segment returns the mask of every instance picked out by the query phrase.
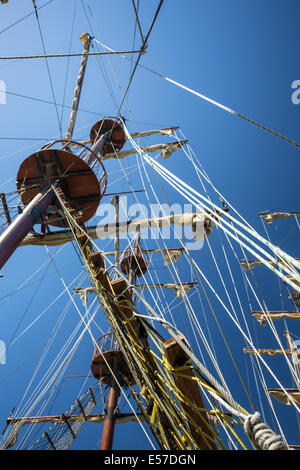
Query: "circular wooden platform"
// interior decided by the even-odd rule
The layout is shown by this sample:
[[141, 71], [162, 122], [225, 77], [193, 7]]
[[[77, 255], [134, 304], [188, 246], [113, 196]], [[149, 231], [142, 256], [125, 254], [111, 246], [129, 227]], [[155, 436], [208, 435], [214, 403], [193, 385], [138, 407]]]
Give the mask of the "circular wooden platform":
[[[19, 169], [17, 176], [17, 187], [22, 202], [26, 205], [44, 188], [58, 181], [71, 207], [81, 212], [82, 220], [84, 223], [91, 218], [95, 213], [98, 207], [101, 197], [101, 193], [98, 180], [92, 169], [80, 158], [68, 151], [55, 149], [45, 149], [33, 154], [23, 161]], [[47, 215], [49, 225], [61, 227], [66, 225], [62, 217], [59, 205], [49, 208]]]
[[91, 365], [91, 371], [93, 375], [97, 380], [101, 379], [103, 383], [110, 383], [112, 375], [112, 372], [117, 375], [120, 381], [122, 382], [122, 377], [126, 377], [129, 384], [136, 384], [132, 376], [129, 368], [124, 358], [122, 351], [118, 350], [111, 350], [109, 351], [105, 351], [100, 354], [94, 355]]
[[111, 153], [115, 151], [119, 152], [124, 145], [126, 140], [125, 133], [121, 125], [116, 121], [112, 119], [103, 119], [94, 124], [91, 130], [90, 135], [90, 139], [93, 144], [102, 135], [109, 131], [111, 131], [110, 137], [110, 141], [105, 145], [103, 150], [101, 153], [104, 155], [108, 153]]
[[121, 259], [120, 266], [122, 272], [128, 276], [132, 270], [136, 271], [135, 272], [135, 276], [139, 277], [140, 276], [145, 275], [148, 269], [147, 264], [147, 262], [142, 255], [136, 254], [131, 254], [127, 256], [126, 256]]

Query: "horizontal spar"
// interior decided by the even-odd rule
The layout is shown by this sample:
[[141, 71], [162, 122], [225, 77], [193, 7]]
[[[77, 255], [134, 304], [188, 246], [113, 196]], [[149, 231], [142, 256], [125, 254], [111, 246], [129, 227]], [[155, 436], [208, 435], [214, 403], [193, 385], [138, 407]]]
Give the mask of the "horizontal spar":
[[[155, 284], [135, 285], [135, 289], [141, 290], [156, 289], [164, 288], [169, 290], [173, 289], [176, 296], [182, 299], [184, 299], [186, 295], [192, 288], [197, 286], [197, 282], [183, 282], [181, 283], [171, 283]], [[94, 287], [85, 287], [81, 288], [74, 288], [73, 291], [75, 294], [79, 294], [82, 301], [83, 301], [83, 305], [87, 305], [87, 297], [89, 293], [95, 293], [96, 291]]]
[[254, 311], [250, 313], [258, 320], [258, 322], [262, 325], [260, 326], [265, 326], [267, 320], [275, 321], [284, 318], [289, 318], [293, 320], [300, 320], [300, 312], [298, 311], [271, 311], [267, 312], [259, 311]]
[[290, 354], [292, 353], [290, 349], [256, 349], [258, 350], [243, 348], [243, 352], [246, 353], [254, 355], [267, 354], [271, 356], [273, 356], [277, 354], [283, 355], [286, 354]]
[[[257, 264], [258, 266], [261, 265], [261, 267], [264, 263], [262, 261], [258, 260], [241, 260], [240, 262], [241, 266], [245, 269], [253, 269]], [[288, 266], [289, 266], [289, 264], [283, 260], [279, 259], [277, 260], [279, 261], [275, 262], [271, 260], [266, 260], [270, 265], [275, 266], [279, 266], [277, 265], [282, 264]], [[300, 262], [300, 258], [295, 258], [296, 261]]]
[[[156, 289], [160, 288], [173, 289], [178, 288], [176, 287], [191, 288], [197, 286], [197, 282], [184, 282], [180, 283], [170, 283], [154, 284], [136, 285], [135, 288], [138, 289], [145, 290], [151, 288]], [[91, 293], [95, 292], [95, 288], [93, 287], [85, 287], [81, 288], [74, 288], [73, 291], [74, 293], [82, 295], [86, 293]]]
[[273, 388], [275, 389], [268, 389], [269, 394], [274, 398], [280, 402], [289, 406], [293, 405], [295, 401], [297, 403], [295, 404], [300, 404], [300, 392], [298, 389], [290, 388], [285, 388], [285, 392], [281, 389]]
[[[37, 424], [46, 423], [50, 422], [54, 424], [62, 424], [65, 422], [61, 415], [55, 415], [51, 416], [44, 416], [22, 417], [9, 417], [7, 420], [7, 424], [13, 426], [14, 424], [21, 423], [22, 425], [31, 424]], [[71, 422], [82, 421], [86, 421], [98, 424], [104, 421], [105, 417], [105, 414], [89, 414], [85, 415], [79, 414], [74, 415], [66, 415], [67, 419]], [[116, 423], [122, 423], [132, 421], [144, 421], [144, 416], [140, 414], [135, 415], [128, 413], [120, 413], [116, 415]]]
[[[173, 142], [162, 144], [153, 145], [146, 147], [141, 148], [141, 152], [155, 152], [161, 149], [161, 154], [162, 158], [166, 158], [170, 157], [171, 153], [180, 149], [189, 142], [187, 140], [183, 140], [178, 142]], [[112, 158], [120, 159], [133, 154], [139, 153], [137, 149], [127, 150], [118, 152], [108, 153], [102, 156], [101, 155], [101, 160], [106, 160]]]
[[[51, 423], [54, 425], [64, 424], [66, 419], [69, 423], [76, 422], [86, 422], [98, 424], [102, 423], [105, 418], [105, 414], [78, 414], [74, 415], [62, 415], [44, 416], [22, 417], [10, 417], [7, 419], [6, 426], [10, 426], [12, 427], [9, 439], [5, 443], [4, 450], [14, 446], [18, 442], [20, 428], [26, 425], [40, 424], [47, 423]], [[120, 413], [116, 413], [116, 424], [119, 424], [131, 422], [144, 422], [145, 420], [144, 416], [140, 414]], [[54, 450], [55, 448], [55, 444], [51, 441]], [[47, 436], [48, 440], [49, 436]]]
[[[173, 135], [175, 131], [179, 129], [179, 127], [178, 126], [174, 126], [172, 127], [164, 128], [146, 131], [135, 133], [130, 134], [131, 138], [137, 138], [149, 136], [156, 134], [159, 134], [163, 136], [169, 136]], [[89, 138], [88, 140], [81, 141], [78, 143], [85, 145], [89, 144], [91, 142]], [[73, 146], [77, 144], [74, 142], [70, 142], [68, 145]]]
[[[193, 287], [197, 285], [197, 282], [182, 282], [180, 283], [164, 283], [160, 284], [160, 283], [155, 284], [137, 285], [135, 287], [136, 289], [140, 289], [157, 288], [161, 288], [172, 289], [178, 286], [182, 286]], [[86, 292], [94, 292], [96, 288], [92, 287], [84, 287], [82, 288], [74, 288], [73, 291], [78, 294], [80, 294]]]
[[[193, 213], [178, 214], [162, 217], [158, 217], [122, 222], [118, 224], [113, 223], [104, 225], [92, 226], [86, 228], [87, 235], [92, 239], [103, 239], [116, 234], [116, 231], [126, 233], [135, 232], [145, 228], [156, 229], [171, 225], [186, 226], [192, 226], [196, 223], [200, 224], [202, 223], [204, 227], [203, 236], [209, 236], [214, 225], [206, 216], [204, 213], [197, 212]], [[73, 235], [71, 230], [61, 230], [49, 234], [49, 233], [41, 237], [32, 235], [26, 237], [19, 246], [32, 245], [40, 245], [55, 246], [70, 242], [74, 239]]]
[[95, 56], [104, 55], [108, 55], [129, 54], [138, 53], [141, 51], [116, 51], [112, 52], [92, 52], [86, 53], [54, 54], [42, 55], [20, 56], [5, 56], [1, 57], [0, 55], [0, 60], [7, 60], [34, 59], [55, 58], [70, 57]]
[[273, 219], [275, 220], [279, 218], [285, 219], [292, 216], [299, 217], [300, 217], [300, 212], [266, 212], [262, 213], [259, 213], [259, 216], [264, 219], [265, 219], [265, 222], [270, 225], [273, 223]]

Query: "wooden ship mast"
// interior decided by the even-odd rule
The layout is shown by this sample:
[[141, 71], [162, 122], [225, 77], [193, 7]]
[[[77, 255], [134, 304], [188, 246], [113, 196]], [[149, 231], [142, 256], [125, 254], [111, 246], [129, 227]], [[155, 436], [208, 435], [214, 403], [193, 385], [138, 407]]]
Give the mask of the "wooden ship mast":
[[[103, 423], [100, 450], [109, 450], [113, 448], [115, 425], [132, 421], [147, 424], [160, 449], [175, 450], [215, 450], [224, 447], [214, 423], [223, 421], [233, 433], [231, 425], [236, 422], [231, 412], [223, 412], [217, 405], [215, 409], [208, 407], [202, 390], [212, 393], [214, 404], [218, 398], [231, 407], [230, 395], [220, 388], [192, 361], [193, 355], [186, 338], [179, 332], [169, 327], [169, 338], [162, 337], [137, 309], [136, 299], [141, 299], [141, 290], [155, 288], [172, 289], [176, 295], [183, 298], [188, 291], [196, 286], [198, 282], [161, 283], [144, 285], [137, 282], [146, 275], [148, 268], [148, 255], [154, 252], [162, 252], [166, 264], [180, 257], [185, 252], [183, 248], [147, 250], [142, 247], [141, 227], [169, 224], [193, 225], [195, 214], [138, 220], [130, 224], [135, 236], [134, 242], [128, 251], [120, 252], [119, 233], [128, 230], [128, 225], [120, 222], [120, 193], [114, 193], [112, 202], [115, 208], [115, 222], [112, 229], [115, 239], [113, 252], [105, 252], [99, 249], [93, 240], [98, 237], [97, 228], [85, 225], [93, 216], [106, 193], [109, 160], [126, 158], [137, 150], [123, 150], [126, 139], [123, 119], [119, 116], [100, 119], [91, 128], [89, 141], [73, 141], [73, 134], [91, 42], [91, 34], [83, 33], [80, 37], [83, 50], [66, 138], [51, 142], [24, 160], [17, 174], [17, 189], [25, 210], [12, 221], [4, 192], [0, 196], [8, 227], [0, 237], [0, 267], [1, 269], [19, 246], [43, 244], [53, 246], [75, 241], [88, 274], [90, 286], [73, 289], [86, 303], [87, 295], [96, 295], [110, 326], [110, 331], [100, 337], [96, 343], [91, 360], [90, 371], [96, 381], [69, 411], [58, 415], [44, 416], [8, 417], [7, 424], [11, 431], [4, 448], [15, 446], [21, 426], [34, 423], [52, 423], [52, 427], [35, 443], [34, 449], [47, 448], [55, 450], [70, 447], [84, 422]], [[290, 333], [286, 331], [288, 349], [243, 349], [246, 354], [290, 355], [297, 370], [296, 388], [286, 390], [286, 394], [276, 389], [269, 389], [270, 395], [287, 404], [292, 400], [300, 405], [299, 378], [299, 354]], [[284, 317], [299, 319], [299, 310], [287, 311], [253, 311], [252, 315], [262, 323]], [[152, 153], [160, 149], [162, 158], [168, 158], [171, 153], [183, 147], [188, 140], [143, 147], [143, 151]], [[118, 408], [119, 399], [123, 389], [130, 390], [139, 412], [121, 413]], [[108, 390], [104, 413], [93, 413], [98, 404], [99, 384]], [[177, 128], [171, 127], [131, 135], [132, 138], [154, 134], [170, 135]], [[293, 212], [260, 214], [270, 225], [275, 218], [300, 214]], [[262, 262], [243, 260], [240, 264], [249, 270]], [[238, 417], [244, 419], [247, 413], [236, 403]], [[208, 237], [213, 225], [208, 219], [204, 224]], [[293, 291], [293, 304], [299, 306], [299, 293]], [[56, 430], [65, 427], [66, 439]], [[41, 224], [40, 234], [33, 230], [37, 223]], [[221, 218], [220, 212], [214, 211], [216, 222]], [[279, 448], [288, 448], [278, 438]], [[51, 233], [51, 227], [60, 228]], [[154, 353], [153, 343], [158, 348]], [[254, 437], [249, 433], [251, 443]]]
[[[95, 422], [104, 422], [101, 443], [101, 450], [107, 450], [112, 448], [115, 423], [137, 420], [147, 422], [160, 447], [170, 449], [216, 449], [216, 436], [209, 423], [209, 410], [205, 411], [203, 401], [194, 370], [186, 353], [173, 338], [166, 341], [161, 338], [165, 360], [169, 365], [183, 408], [182, 416], [175, 417], [175, 405], [166, 399], [169, 393], [159, 375], [158, 365], [148, 342], [148, 334], [154, 330], [145, 320], [135, 315], [136, 279], [144, 276], [147, 271], [147, 250], [142, 249], [139, 231], [133, 248], [120, 258], [119, 245], [119, 194], [115, 194], [114, 199], [116, 217], [115, 252], [105, 253], [95, 249], [89, 232], [85, 224], [93, 215], [106, 191], [107, 174], [102, 161], [111, 158], [123, 158], [133, 152], [120, 153], [126, 139], [120, 119], [106, 118], [95, 123], [91, 130], [89, 142], [75, 142], [72, 138], [88, 56], [91, 39], [89, 33], [83, 33], [80, 37], [84, 47], [67, 133], [64, 139], [51, 142], [24, 160], [17, 173], [17, 188], [25, 209], [15, 220], [11, 220], [4, 193], [1, 198], [7, 221], [8, 227], [0, 237], [0, 267], [1, 269], [19, 246], [28, 243], [60, 244], [72, 239], [76, 241], [93, 287], [80, 289], [78, 293], [86, 295], [88, 291], [97, 295], [111, 326], [111, 331], [100, 338], [96, 344], [91, 363], [91, 372], [97, 381], [109, 387], [105, 414], [91, 414], [98, 401], [91, 386], [82, 399], [77, 399], [78, 414], [63, 413], [59, 416], [8, 417], [7, 426], [12, 426], [12, 432], [4, 447], [10, 449], [16, 442], [19, 430], [24, 424], [49, 422], [65, 425], [71, 441], [77, 437], [72, 423]], [[118, 413], [118, 400], [122, 387], [130, 388], [141, 411], [139, 415]], [[165, 144], [145, 148], [147, 152], [161, 150], [164, 159], [187, 142]], [[183, 295], [197, 283], [183, 283], [177, 284], [159, 284], [161, 288], [174, 289], [176, 295]], [[43, 442], [51, 449], [60, 449], [51, 432], [44, 432], [38, 446]], [[117, 276], [114, 280], [109, 276], [108, 255], [115, 256], [115, 271]], [[166, 254], [170, 261], [182, 255], [183, 248], [169, 250]], [[175, 128], [169, 128], [142, 133], [148, 135], [154, 133], [168, 135]], [[142, 391], [146, 409], [133, 387], [136, 383]], [[183, 366], [187, 377], [178, 377], [175, 369]], [[33, 227], [37, 222], [41, 224], [41, 233], [33, 232]], [[169, 224], [176, 223], [173, 216], [161, 222]], [[139, 222], [138, 231], [143, 224], [150, 224], [152, 219]], [[101, 171], [100, 180], [94, 171], [96, 165]], [[61, 231], [51, 232], [50, 226], [61, 227]], [[51, 243], [51, 238], [60, 236], [58, 240]], [[184, 214], [180, 223], [185, 224]], [[151, 250], [157, 252], [165, 250]]]

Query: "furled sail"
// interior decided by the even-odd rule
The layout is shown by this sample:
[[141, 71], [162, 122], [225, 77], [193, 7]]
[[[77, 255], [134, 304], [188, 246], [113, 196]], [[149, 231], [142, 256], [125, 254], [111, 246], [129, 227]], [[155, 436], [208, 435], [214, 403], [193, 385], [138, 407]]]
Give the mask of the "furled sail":
[[300, 212], [271, 212], [269, 213], [261, 213], [258, 215], [262, 218], [264, 218], [266, 223], [270, 225], [273, 223], [273, 219], [275, 219], [275, 220], [279, 218], [285, 219], [293, 215], [298, 217], [300, 216]]
[[[241, 266], [245, 269], [252, 269], [257, 265], [263, 265], [263, 262], [259, 260], [241, 260], [240, 262]], [[271, 260], [267, 260], [267, 261], [270, 265], [275, 266], [278, 264], [283, 264], [290, 267], [290, 266], [286, 261], [282, 260], [278, 260], [278, 263], [276, 263]], [[295, 258], [296, 261], [300, 261], [300, 259], [299, 258]]]
[[267, 312], [258, 311], [250, 313], [258, 320], [261, 325], [261, 326], [265, 326], [267, 319], [274, 321], [279, 320], [285, 317], [288, 318], [295, 320], [300, 320], [300, 312], [296, 311], [271, 311]]
[[[186, 295], [191, 289], [198, 284], [195, 282], [183, 282], [181, 283], [170, 283], [154, 284], [136, 285], [135, 288], [139, 290], [143, 290], [163, 288], [171, 290], [174, 289], [174, 294], [178, 297], [184, 299]], [[82, 288], [74, 288], [73, 291], [74, 293], [79, 294], [84, 306], [87, 304], [87, 295], [96, 291], [93, 287], [84, 287]]]
[[289, 406], [294, 404], [293, 403], [288, 396], [291, 395], [294, 401], [299, 405], [300, 405], [300, 391], [296, 389], [292, 389], [288, 388], [286, 389], [287, 395], [283, 390], [279, 389], [268, 389], [269, 394], [274, 398], [280, 402]]
[[[182, 148], [183, 145], [187, 143], [185, 139], [184, 141], [167, 143], [165, 144], [159, 144], [145, 147], [141, 149], [144, 152], [155, 152], [161, 150], [161, 154], [162, 158], [168, 158], [174, 152]], [[108, 153], [102, 156], [102, 160], [107, 160], [111, 158], [115, 158], [120, 159], [128, 156], [137, 153], [137, 150], [133, 149], [131, 150], [124, 150], [124, 151]]]
[[[186, 213], [178, 214], [162, 217], [157, 217], [142, 219], [137, 219], [132, 221], [120, 222], [117, 227], [115, 223], [103, 225], [91, 226], [87, 228], [87, 233], [90, 238], [97, 239], [103, 239], [116, 234], [116, 227], [119, 233], [128, 233], [138, 231], [145, 228], [155, 229], [171, 225], [186, 226], [192, 226], [196, 224], [200, 225], [203, 224], [204, 230], [196, 230], [194, 237], [195, 241], [202, 237], [210, 235], [215, 224], [203, 213], [197, 212], [195, 213]], [[46, 234], [42, 237], [38, 237], [33, 235], [27, 236], [19, 246], [30, 245], [40, 245], [57, 246], [68, 242], [74, 239], [73, 235], [71, 230], [64, 230]]]
[[183, 252], [181, 249], [176, 250], [176, 249], [172, 250], [167, 250], [163, 252], [162, 252], [164, 260], [164, 264], [167, 265], [168, 265], [175, 262], [182, 256]]
[[266, 354], [270, 356], [274, 356], [278, 354], [291, 354], [291, 350], [287, 349], [253, 349], [243, 348], [244, 353], [248, 353], [254, 355], [261, 355]]

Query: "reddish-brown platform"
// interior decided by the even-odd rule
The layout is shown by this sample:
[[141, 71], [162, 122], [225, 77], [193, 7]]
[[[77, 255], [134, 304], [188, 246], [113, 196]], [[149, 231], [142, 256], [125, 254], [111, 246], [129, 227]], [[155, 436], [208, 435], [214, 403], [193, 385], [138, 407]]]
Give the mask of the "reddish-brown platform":
[[104, 155], [108, 153], [117, 152], [121, 150], [125, 143], [126, 139], [125, 133], [120, 123], [112, 119], [108, 119], [106, 118], [99, 121], [95, 123], [91, 130], [90, 134], [90, 138], [92, 145], [97, 140], [98, 140], [100, 136], [110, 131], [112, 132], [109, 137], [109, 141], [106, 145], [105, 143], [102, 153]]
[[120, 265], [121, 269], [124, 274], [129, 275], [132, 269], [135, 273], [135, 276], [141, 276], [146, 274], [148, 268], [147, 266], [147, 262], [142, 255], [132, 253], [132, 254], [129, 255], [122, 258]]
[[[100, 185], [96, 176], [91, 168], [80, 158], [68, 151], [50, 148], [38, 151], [24, 160], [19, 169], [17, 176], [17, 186], [22, 202], [26, 205], [44, 188], [49, 186], [57, 181], [71, 207], [76, 210], [82, 212], [82, 221], [85, 222], [91, 218], [97, 210], [101, 197]], [[57, 211], [52, 214], [48, 213], [48, 224], [55, 226], [60, 227], [64, 224], [58, 212], [59, 208], [57, 206]]]
[[[107, 333], [99, 339], [95, 347], [91, 365], [91, 372], [96, 379], [101, 379], [103, 383], [111, 383], [112, 374], [116, 375], [121, 382], [126, 376], [126, 381], [131, 384], [134, 384], [134, 380], [132, 376], [123, 354], [115, 340], [113, 333]], [[100, 353], [98, 347], [98, 346], [101, 341]]]

